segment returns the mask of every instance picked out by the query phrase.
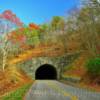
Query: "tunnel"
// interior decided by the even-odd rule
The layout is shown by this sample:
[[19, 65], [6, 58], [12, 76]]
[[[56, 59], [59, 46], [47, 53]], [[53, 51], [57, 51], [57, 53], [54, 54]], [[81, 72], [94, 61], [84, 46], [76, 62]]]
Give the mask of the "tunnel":
[[36, 80], [56, 80], [57, 78], [57, 72], [55, 67], [49, 64], [46, 64], [42, 65], [36, 70], [35, 77]]

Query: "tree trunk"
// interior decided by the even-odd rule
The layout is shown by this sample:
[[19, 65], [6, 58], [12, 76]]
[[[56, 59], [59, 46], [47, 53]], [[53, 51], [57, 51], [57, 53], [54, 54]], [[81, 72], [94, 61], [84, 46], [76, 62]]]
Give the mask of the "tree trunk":
[[3, 59], [2, 70], [5, 71], [5, 68], [7, 64], [7, 38], [5, 36], [4, 40], [4, 44], [2, 49], [3, 53]]
[[3, 71], [5, 71], [5, 67], [7, 62], [7, 53], [4, 47], [3, 49], [3, 66], [2, 64]]

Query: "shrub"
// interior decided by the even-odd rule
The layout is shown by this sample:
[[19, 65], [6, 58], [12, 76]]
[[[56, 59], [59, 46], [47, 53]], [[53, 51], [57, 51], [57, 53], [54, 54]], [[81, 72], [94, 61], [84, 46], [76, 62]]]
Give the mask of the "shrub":
[[86, 63], [86, 68], [88, 73], [94, 76], [96, 76], [100, 75], [100, 57], [96, 57], [96, 58], [89, 59]]

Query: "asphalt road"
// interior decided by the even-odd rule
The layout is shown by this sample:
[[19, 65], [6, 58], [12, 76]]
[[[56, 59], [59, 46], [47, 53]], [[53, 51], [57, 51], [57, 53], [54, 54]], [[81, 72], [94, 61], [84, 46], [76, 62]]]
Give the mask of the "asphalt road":
[[57, 81], [43, 80], [37, 80], [30, 89], [25, 96], [25, 98], [23, 99], [28, 100], [100, 100], [100, 93], [91, 92], [83, 89], [77, 88], [67, 85], [64, 84]]

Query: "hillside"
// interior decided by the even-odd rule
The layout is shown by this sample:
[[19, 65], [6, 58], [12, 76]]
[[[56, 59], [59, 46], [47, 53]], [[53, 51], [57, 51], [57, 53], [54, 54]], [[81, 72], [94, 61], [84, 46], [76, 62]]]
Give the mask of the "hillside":
[[[72, 62], [73, 63], [69, 65], [69, 69], [64, 72], [64, 76], [71, 76], [82, 77], [85, 73], [85, 68], [84, 70], [85, 63], [88, 58], [88, 54], [87, 53], [84, 53], [80, 54], [80, 55], [77, 59]], [[68, 67], [68, 66], [67, 65], [67, 67]]]

